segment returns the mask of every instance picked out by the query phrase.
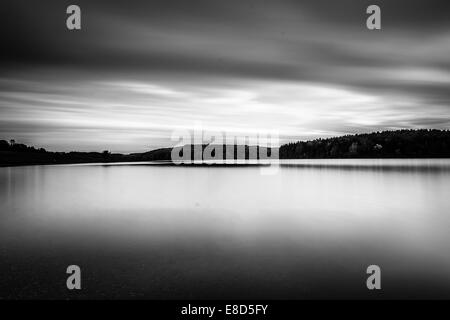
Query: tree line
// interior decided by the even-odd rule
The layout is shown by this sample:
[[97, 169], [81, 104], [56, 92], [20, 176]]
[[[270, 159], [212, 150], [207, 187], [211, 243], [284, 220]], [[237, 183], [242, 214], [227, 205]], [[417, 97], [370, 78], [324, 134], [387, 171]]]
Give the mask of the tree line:
[[365, 134], [349, 135], [324, 139], [318, 139], [311, 141], [301, 141], [282, 145], [279, 150], [280, 158], [285, 159], [320, 158], [425, 158], [450, 157], [450, 130], [422, 129], [419, 130], [408, 130], [386, 131]]
[[[421, 129], [419, 130], [408, 130], [386, 131], [352, 135], [307, 141], [300, 141], [282, 145], [279, 149], [279, 159], [334, 158], [450, 158], [450, 130]], [[112, 153], [106, 150], [102, 152], [51, 152], [44, 149], [17, 143], [13, 140], [8, 141], [0, 140], [0, 165], [51, 164], [101, 162], [167, 161], [171, 161], [172, 148], [163, 148], [141, 153], [124, 154]], [[244, 158], [248, 160], [250, 152], [250, 146], [239, 146], [244, 148]], [[237, 145], [231, 155], [235, 159], [240, 158], [237, 154]], [[194, 159], [196, 150], [192, 144], [191, 149], [192, 159]], [[224, 155], [228, 160], [230, 154], [226, 153], [226, 146], [223, 146]], [[269, 156], [272, 150], [268, 149], [263, 151]], [[199, 150], [203, 151], [207, 145], [203, 145]]]

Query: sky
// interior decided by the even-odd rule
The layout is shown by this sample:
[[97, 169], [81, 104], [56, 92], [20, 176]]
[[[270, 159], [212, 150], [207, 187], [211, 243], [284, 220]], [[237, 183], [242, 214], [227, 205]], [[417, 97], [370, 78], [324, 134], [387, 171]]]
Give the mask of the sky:
[[[226, 0], [153, 1], [73, 0], [38, 1], [2, 0], [0, 7], [0, 31], [2, 42], [0, 57], [0, 139], [11, 140], [55, 151], [86, 151], [139, 152], [172, 145], [171, 136], [175, 130], [189, 130], [200, 124], [204, 130], [240, 136], [278, 132], [281, 143], [285, 142], [384, 130], [426, 128], [450, 129], [450, 0], [339, 0]], [[69, 31], [66, 27], [66, 9], [72, 3], [81, 7], [81, 30]], [[366, 8], [374, 3], [381, 8], [381, 30], [368, 30]]]

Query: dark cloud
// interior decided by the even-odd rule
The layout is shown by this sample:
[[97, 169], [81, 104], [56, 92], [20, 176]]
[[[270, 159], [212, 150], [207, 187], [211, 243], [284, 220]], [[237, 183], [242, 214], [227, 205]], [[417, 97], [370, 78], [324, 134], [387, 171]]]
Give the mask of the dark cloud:
[[[3, 41], [0, 64], [0, 90], [4, 92], [21, 91], [20, 81], [41, 82], [51, 86], [64, 80], [65, 86], [54, 86], [67, 93], [76, 81], [91, 82], [109, 80], [153, 82], [182, 91], [191, 85], [198, 98], [203, 87], [237, 87], [247, 81], [284, 82], [338, 88], [379, 98], [383, 101], [404, 101], [415, 119], [398, 120], [397, 125], [416, 126], [446, 126], [447, 121], [438, 122], [439, 116], [423, 117], [419, 109], [428, 107], [446, 110], [450, 105], [450, 36], [449, 1], [427, 0], [383, 0], [377, 1], [355, 0], [328, 1], [322, 0], [248, 0], [244, 1], [190, 0], [133, 1], [81, 0], [75, 2], [82, 8], [82, 31], [70, 32], [65, 27], [65, 9], [72, 1], [43, 1], [5, 0], [1, 4], [0, 23]], [[369, 4], [378, 4], [382, 10], [382, 31], [370, 31], [365, 28], [366, 9]], [[336, 126], [326, 126], [334, 132], [352, 132], [361, 126], [342, 122]], [[12, 101], [4, 95], [0, 109], [5, 115], [11, 109], [4, 104]], [[38, 94], [43, 89], [36, 85], [27, 91]], [[384, 118], [386, 128], [394, 126]]]

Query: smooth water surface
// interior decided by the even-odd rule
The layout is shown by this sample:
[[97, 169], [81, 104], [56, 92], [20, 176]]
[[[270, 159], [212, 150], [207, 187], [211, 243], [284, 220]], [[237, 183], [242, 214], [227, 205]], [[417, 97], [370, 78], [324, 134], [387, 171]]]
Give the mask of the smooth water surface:
[[[288, 160], [274, 172], [264, 174], [259, 166], [173, 166], [149, 164], [87, 165], [65, 165], [0, 168], [0, 298], [154, 298], [158, 299], [215, 298], [293, 299], [326, 297], [337, 298], [357, 297], [366, 298], [450, 297], [450, 160]], [[72, 264], [80, 265], [82, 272], [82, 291], [76, 292], [66, 290], [66, 267]], [[372, 264], [380, 265], [382, 272], [382, 290], [378, 292], [366, 290], [366, 267]]]

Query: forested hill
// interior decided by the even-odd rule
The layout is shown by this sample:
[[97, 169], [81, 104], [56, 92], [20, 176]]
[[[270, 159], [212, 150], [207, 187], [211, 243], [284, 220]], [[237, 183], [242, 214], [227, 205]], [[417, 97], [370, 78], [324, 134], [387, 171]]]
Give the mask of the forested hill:
[[[284, 159], [317, 158], [450, 158], [450, 130], [427, 130], [406, 130], [378, 132], [367, 134], [352, 135], [302, 142], [298, 142], [282, 145], [279, 149], [279, 158]], [[142, 153], [124, 154], [112, 153], [108, 151], [98, 152], [50, 152], [44, 149], [38, 149], [11, 141], [0, 140], [0, 166], [26, 165], [37, 164], [50, 164], [106, 162], [166, 161], [170, 161], [172, 148], [164, 148]], [[249, 146], [244, 146], [246, 159], [249, 154]], [[263, 150], [262, 154], [270, 154], [271, 150]], [[207, 145], [203, 145], [200, 150], [204, 150]], [[192, 157], [195, 153], [192, 145]], [[236, 159], [236, 148], [233, 155]]]
[[302, 142], [289, 143], [281, 146], [279, 152], [280, 158], [285, 159], [316, 158], [436, 158], [441, 157], [446, 158], [450, 157], [450, 130], [423, 130], [403, 130], [376, 132], [367, 134], [349, 135], [338, 137]]

